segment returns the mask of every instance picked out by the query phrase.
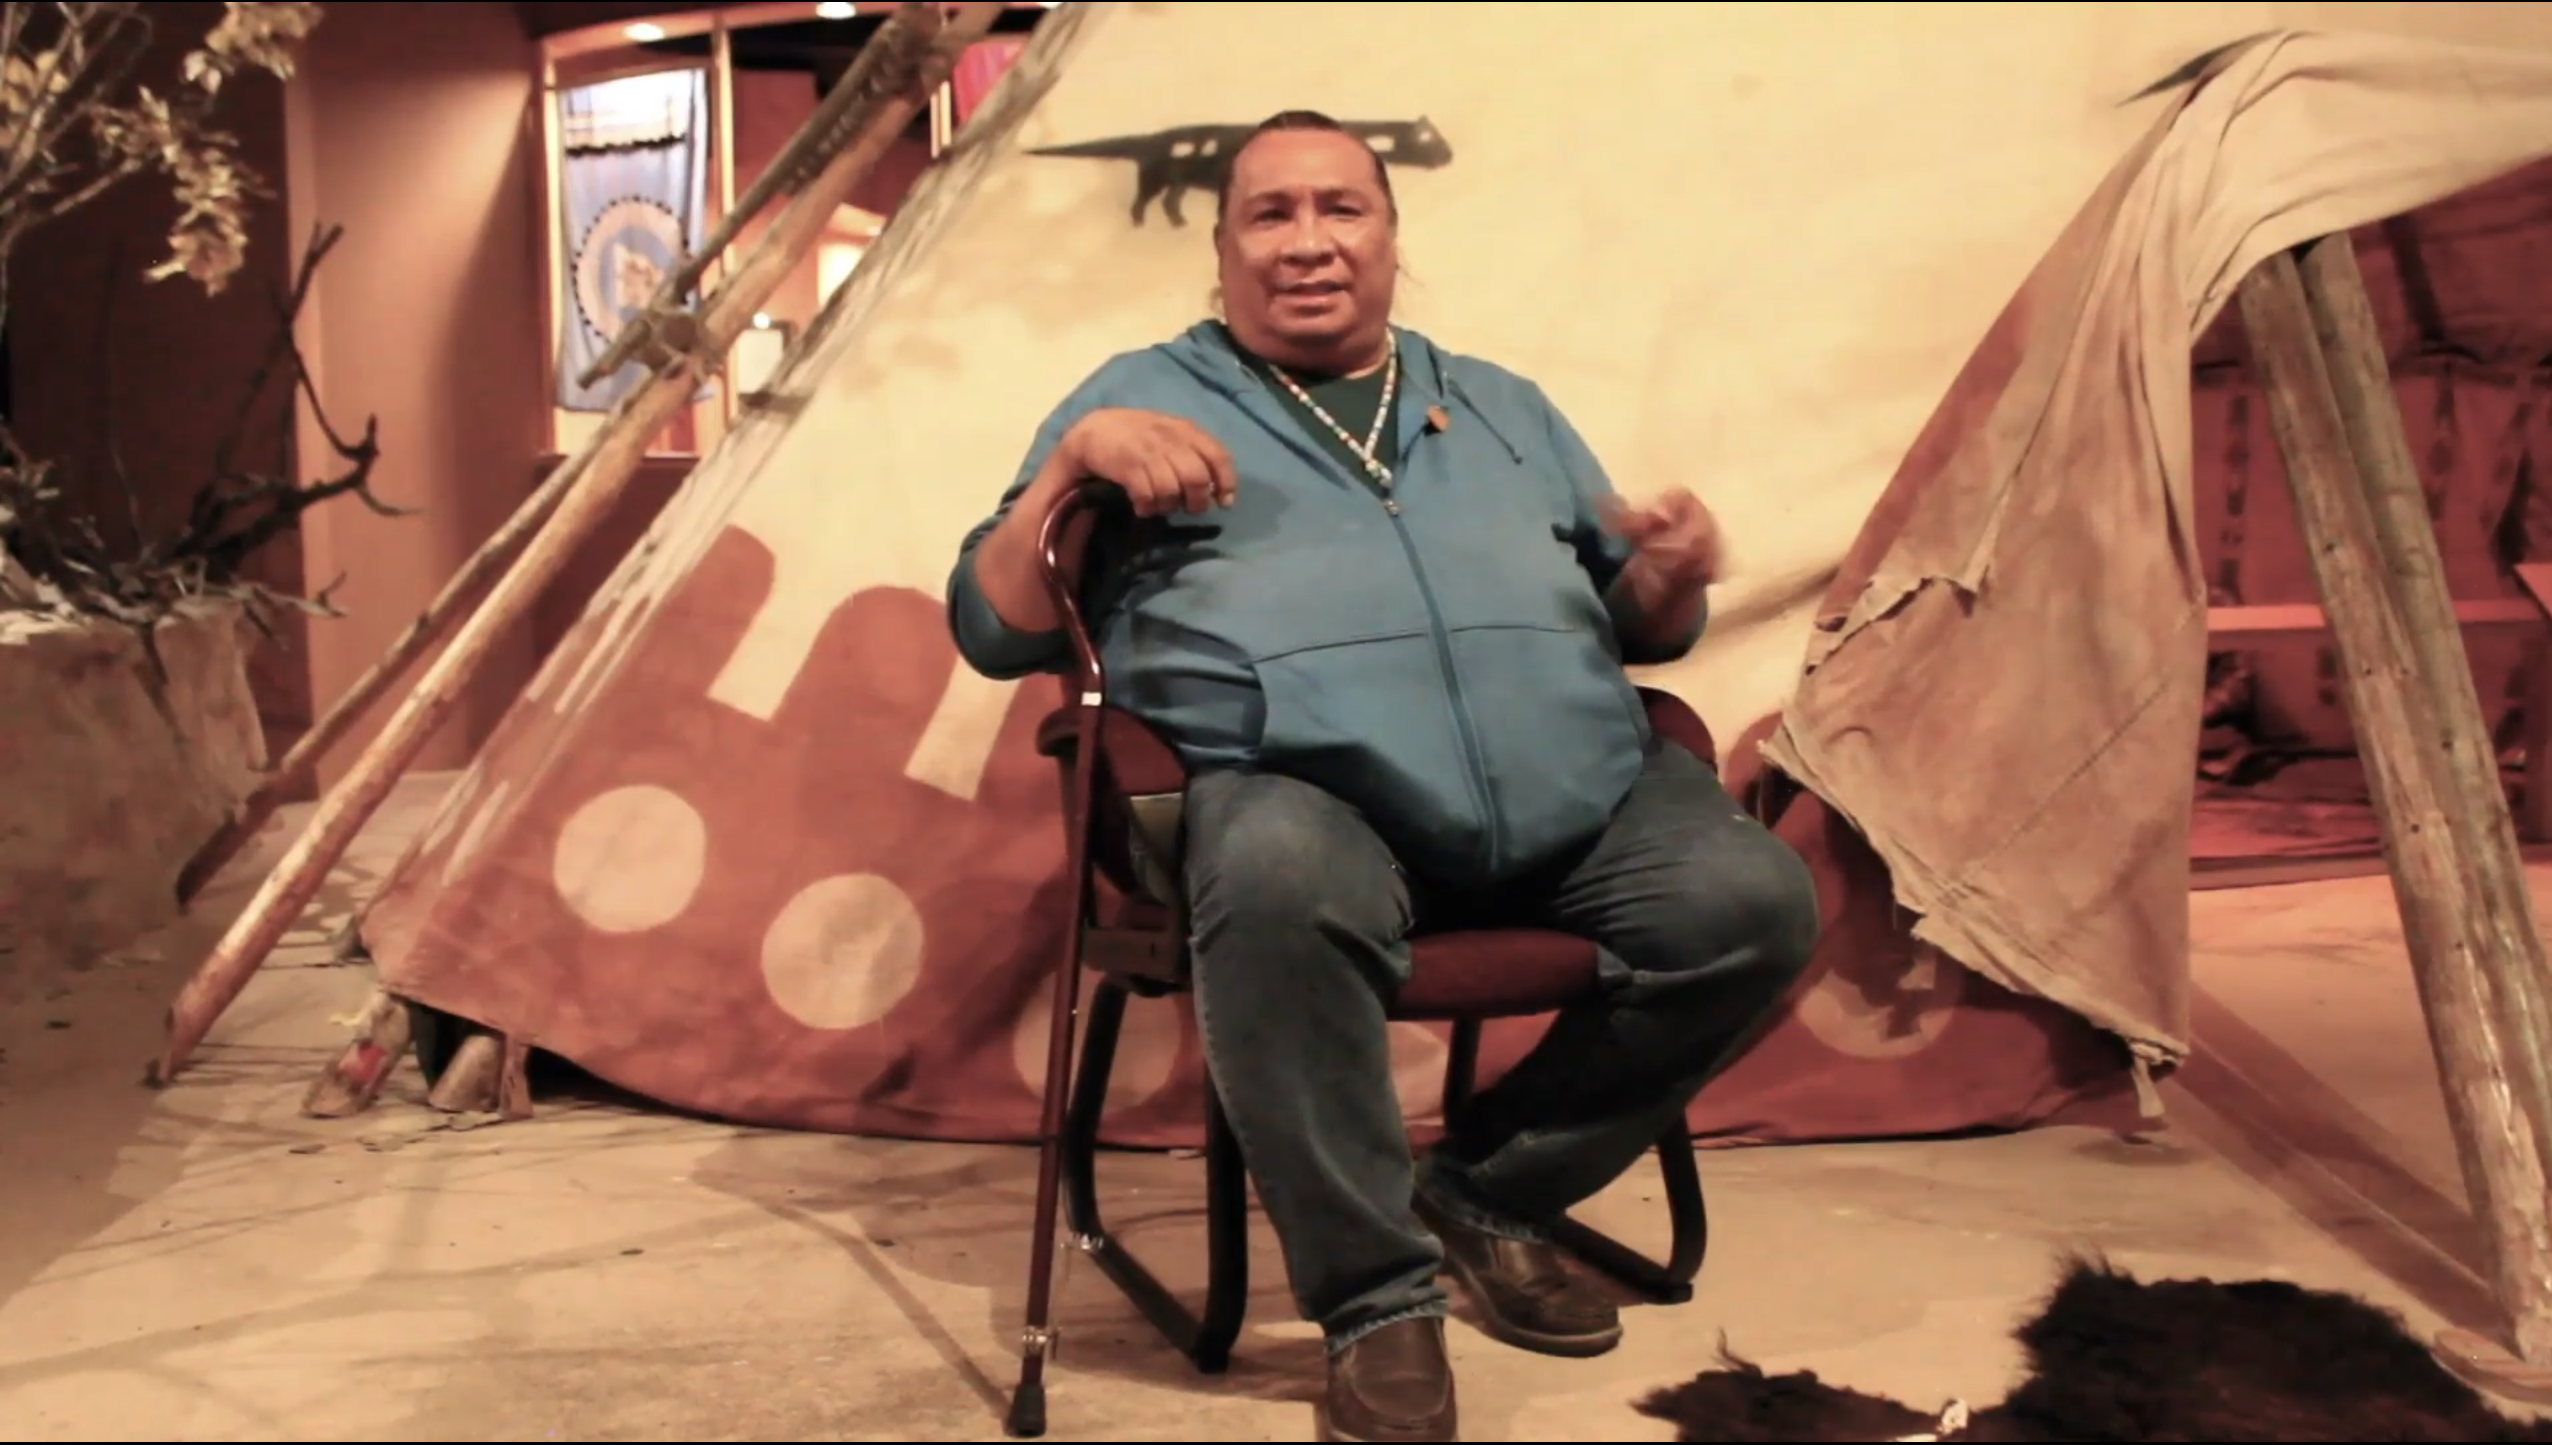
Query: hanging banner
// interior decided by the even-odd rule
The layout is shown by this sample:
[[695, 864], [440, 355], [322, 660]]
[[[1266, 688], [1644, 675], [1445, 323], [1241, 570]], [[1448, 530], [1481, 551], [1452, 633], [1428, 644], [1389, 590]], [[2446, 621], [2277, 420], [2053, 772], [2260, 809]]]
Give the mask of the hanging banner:
[[646, 378], [646, 368], [634, 361], [586, 388], [576, 380], [645, 306], [687, 253], [704, 239], [710, 127], [706, 71], [694, 67], [613, 79], [560, 92], [563, 255], [558, 405], [568, 411], [605, 412]]

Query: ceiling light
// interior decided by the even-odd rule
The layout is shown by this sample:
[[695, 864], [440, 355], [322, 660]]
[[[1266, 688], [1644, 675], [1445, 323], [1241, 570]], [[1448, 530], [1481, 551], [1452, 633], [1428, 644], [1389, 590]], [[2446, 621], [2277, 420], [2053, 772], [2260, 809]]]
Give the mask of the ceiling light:
[[827, 0], [827, 3], [820, 3], [815, 6], [815, 13], [818, 18], [828, 20], [842, 20], [855, 18], [857, 6], [847, 0]]
[[624, 32], [629, 39], [641, 43], [650, 43], [666, 39], [666, 32], [662, 26], [648, 22], [639, 22], [627, 26]]

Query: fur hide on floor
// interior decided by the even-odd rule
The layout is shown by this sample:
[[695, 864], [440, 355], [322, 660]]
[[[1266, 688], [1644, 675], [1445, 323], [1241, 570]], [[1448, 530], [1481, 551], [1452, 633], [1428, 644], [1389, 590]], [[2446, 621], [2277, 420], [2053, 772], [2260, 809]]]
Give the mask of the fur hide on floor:
[[1931, 1440], [1973, 1442], [2552, 1442], [2552, 1423], [2522, 1423], [2502, 1415], [2453, 1375], [2393, 1316], [2353, 1297], [2280, 1282], [2139, 1281], [2102, 1264], [2072, 1260], [2041, 1314], [2016, 1332], [2029, 1365], [2026, 1379], [2001, 1404], [1987, 1410], [1924, 1410], [1825, 1383], [1809, 1371], [1772, 1376], [1721, 1349], [1724, 1367], [1640, 1401], [1641, 1412], [1677, 1424], [1681, 1441], [1772, 1442]]

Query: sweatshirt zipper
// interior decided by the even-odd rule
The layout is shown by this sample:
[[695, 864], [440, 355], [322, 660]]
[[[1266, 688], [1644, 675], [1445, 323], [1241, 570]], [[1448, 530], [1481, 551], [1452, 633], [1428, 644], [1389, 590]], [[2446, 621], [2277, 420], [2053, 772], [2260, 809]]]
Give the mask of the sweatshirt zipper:
[[[1348, 476], [1350, 481], [1378, 499], [1394, 527], [1427, 610], [1445, 699], [1454, 721], [1472, 797], [1488, 837], [1483, 867], [1493, 870], [1503, 851], [1503, 840], [1480, 744], [1458, 677], [1442, 612], [1405, 522], [1400, 504], [1389, 490], [1339, 464], [1326, 447], [1316, 445], [1296, 427], [1286, 427], [1278, 433], [1280, 444]], [[1233, 364], [1249, 383], [1259, 383], [1236, 357]], [[1512, 456], [1516, 449], [1492, 427], [1489, 431]], [[1401, 470], [1406, 472], [1414, 443], [1402, 449]], [[1446, 380], [1449, 397], [1462, 396]]]
[[1503, 849], [1499, 818], [1492, 802], [1480, 746], [1451, 652], [1449, 634], [1424, 568], [1396, 502], [1386, 497], [1384, 504], [1410, 563], [1416, 581], [1428, 610], [1443, 683], [1464, 753], [1475, 806], [1480, 812], [1487, 834], [1486, 856], [1481, 862], [1492, 873]]
[[[1493, 872], [1504, 851], [1499, 819], [1493, 803], [1481, 747], [1458, 675], [1450, 644], [1449, 630], [1396, 498], [1369, 483], [1367, 487], [1378, 495], [1400, 541], [1429, 614], [1431, 638], [1435, 644], [1442, 683], [1461, 743], [1474, 805], [1478, 810], [1487, 834], [1484, 871]], [[1413, 447], [1402, 449], [1401, 470], [1407, 471]]]

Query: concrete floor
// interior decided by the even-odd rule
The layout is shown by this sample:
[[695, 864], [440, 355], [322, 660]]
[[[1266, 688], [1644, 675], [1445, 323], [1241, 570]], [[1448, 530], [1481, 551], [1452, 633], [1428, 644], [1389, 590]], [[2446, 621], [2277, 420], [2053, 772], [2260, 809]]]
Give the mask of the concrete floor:
[[[800, 1136], [708, 1124], [611, 1104], [547, 1101], [531, 1124], [466, 1129], [426, 1108], [411, 1065], [372, 1114], [338, 1122], [300, 1118], [299, 1099], [369, 990], [363, 970], [328, 966], [325, 938], [414, 827], [442, 779], [416, 778], [398, 795], [173, 1091], [140, 1085], [176, 984], [282, 849], [276, 830], [180, 925], [129, 957], [62, 974], [0, 1019], [0, 1438], [19, 1440], [992, 1440], [1014, 1370], [1032, 1152]], [[2417, 1329], [2492, 1321], [2387, 881], [2378, 878], [2198, 896], [2197, 1061], [2165, 1088], [2172, 1126], [2137, 1142], [2085, 1127], [1982, 1140], [1738, 1151], [1705, 1156], [1717, 1245], [1695, 1302], [1679, 1310], [1635, 1310], [1623, 1349], [1592, 1363], [1528, 1357], [1456, 1327], [1467, 1440], [1671, 1439], [1631, 1401], [1710, 1365], [1719, 1340], [1771, 1367], [1802, 1367], [1916, 1404], [1999, 1397], [2016, 1363], [2008, 1331], [2050, 1281], [2060, 1251], [2094, 1249], [2139, 1272], [2302, 1279], [2405, 1309]], [[1086, 1263], [1065, 1255], [1051, 1437], [1060, 1440], [1309, 1440], [1319, 1351], [1284, 1299], [1280, 1260], [1260, 1229], [1252, 1322], [1230, 1375], [1189, 1375]], [[1142, 1156], [1112, 1161], [1128, 1238], [1172, 1264], [1198, 1259], [1197, 1164]], [[1645, 1169], [1587, 1211], [1634, 1242], [1663, 1242]]]

